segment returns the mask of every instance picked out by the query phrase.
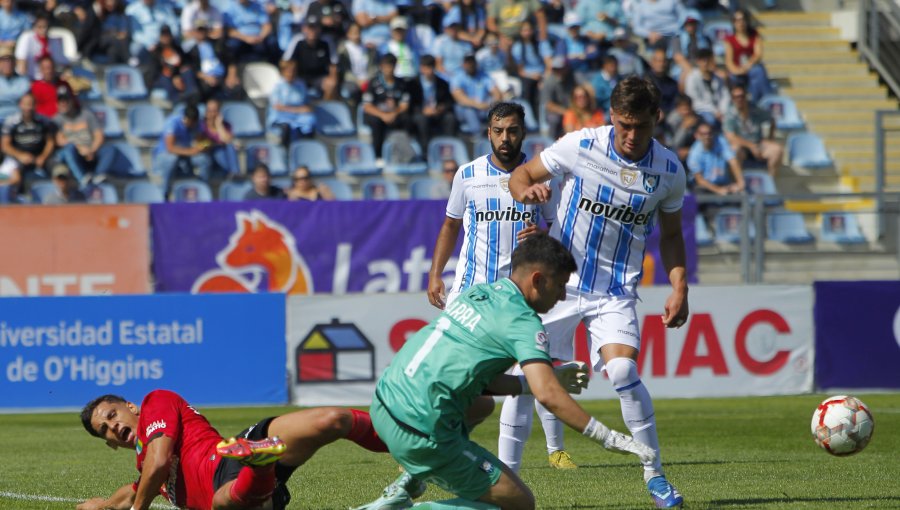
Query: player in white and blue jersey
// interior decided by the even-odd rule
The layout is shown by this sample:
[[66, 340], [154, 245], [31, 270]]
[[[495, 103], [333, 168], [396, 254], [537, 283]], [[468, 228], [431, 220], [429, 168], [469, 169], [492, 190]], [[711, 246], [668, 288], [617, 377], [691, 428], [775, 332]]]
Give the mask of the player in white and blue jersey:
[[[594, 371], [605, 370], [620, 399], [624, 421], [635, 438], [657, 450], [656, 461], [644, 464], [644, 477], [656, 505], [662, 507], [681, 506], [682, 497], [663, 475], [652, 400], [638, 373], [636, 362], [641, 342], [636, 310], [636, 287], [641, 278], [646, 238], [657, 225], [661, 229], [660, 252], [673, 289], [664, 306], [663, 322], [669, 327], [681, 327], [688, 315], [685, 251], [681, 228], [681, 214], [686, 176], [677, 156], [651, 137], [659, 117], [660, 92], [651, 81], [632, 76], [619, 82], [611, 94], [611, 125], [569, 133], [514, 172], [509, 184], [512, 196], [525, 203], [545, 203], [551, 198], [543, 182], [555, 176], [563, 179], [563, 187], [551, 233], [572, 251], [579, 266], [567, 285], [567, 298], [542, 317], [551, 343], [551, 356], [570, 360], [574, 351], [573, 338], [579, 322], [586, 324]], [[516, 415], [530, 418], [530, 412]]]
[[[468, 288], [478, 283], [490, 283], [509, 276], [511, 255], [518, 242], [537, 231], [537, 227], [544, 210], [555, 214], [554, 206], [526, 205], [516, 201], [509, 195], [508, 182], [511, 171], [527, 159], [521, 148], [525, 135], [524, 109], [516, 103], [501, 102], [494, 105], [489, 112], [488, 136], [493, 151], [461, 166], [455, 175], [446, 211], [446, 217], [437, 239], [429, 275], [428, 298], [431, 304], [442, 309]], [[547, 447], [550, 465], [556, 468], [577, 468], [562, 446], [562, 427], [556, 417], [539, 404], [538, 411], [546, 433]], [[455, 246], [461, 228], [463, 232], [463, 242], [457, 265], [454, 283], [446, 295], [442, 274]], [[518, 471], [518, 465], [510, 465], [514, 471]], [[516, 366], [514, 373], [519, 374], [520, 369]], [[533, 401], [533, 396], [523, 397]]]

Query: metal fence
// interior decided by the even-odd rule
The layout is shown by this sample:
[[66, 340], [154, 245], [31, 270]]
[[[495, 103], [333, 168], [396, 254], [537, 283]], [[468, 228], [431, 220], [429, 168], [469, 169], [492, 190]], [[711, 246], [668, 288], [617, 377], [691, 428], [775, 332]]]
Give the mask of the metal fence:
[[896, 96], [900, 97], [900, 7], [893, 0], [860, 0], [859, 5], [859, 22], [858, 49], [865, 59], [878, 72]]

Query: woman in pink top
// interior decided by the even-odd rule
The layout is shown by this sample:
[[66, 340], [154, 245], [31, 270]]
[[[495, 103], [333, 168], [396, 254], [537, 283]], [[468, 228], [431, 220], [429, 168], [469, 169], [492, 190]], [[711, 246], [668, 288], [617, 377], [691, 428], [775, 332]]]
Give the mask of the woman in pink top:
[[755, 28], [751, 26], [749, 12], [744, 9], [738, 9], [732, 16], [733, 34], [725, 37], [725, 64], [732, 82], [744, 85], [750, 93], [754, 101], [758, 101], [764, 96], [773, 92], [766, 70], [762, 63], [763, 51], [762, 39]]

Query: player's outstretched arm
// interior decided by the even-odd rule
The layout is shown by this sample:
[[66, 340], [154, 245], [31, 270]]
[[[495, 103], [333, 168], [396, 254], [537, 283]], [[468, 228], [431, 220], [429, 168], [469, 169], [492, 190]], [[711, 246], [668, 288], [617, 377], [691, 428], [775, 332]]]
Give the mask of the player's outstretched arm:
[[[587, 388], [589, 381], [586, 364], [579, 361], [570, 361], [553, 367], [553, 373], [560, 385], [569, 393], [580, 394], [583, 389]], [[505, 374], [499, 374], [486, 386], [486, 393], [493, 395], [518, 395], [522, 394], [531, 395], [531, 390], [527, 380], [524, 376], [517, 376]]]
[[564, 423], [600, 444], [606, 449], [616, 453], [637, 455], [643, 463], [654, 462], [656, 455], [655, 451], [629, 436], [610, 429], [594, 418], [587, 414], [580, 406], [563, 388], [557, 380], [550, 365], [545, 363], [536, 362], [527, 364], [522, 367], [532, 392], [536, 399]]
[[551, 197], [551, 189], [543, 183], [551, 178], [550, 174], [539, 157], [536, 157], [517, 167], [511, 175], [509, 182], [509, 188], [511, 196], [517, 201], [527, 204], [541, 203], [545, 203], [549, 201]]
[[108, 499], [100, 498], [93, 498], [82, 503], [76, 506], [76, 510], [103, 510], [107, 509], [124, 510], [129, 510], [133, 505], [135, 493], [130, 483], [119, 488]]
[[142, 467], [141, 478], [134, 499], [133, 510], [148, 510], [152, 501], [159, 493], [160, 488], [168, 479], [174, 445], [174, 441], [169, 436], [161, 435], [152, 439], [145, 447], [147, 451]]

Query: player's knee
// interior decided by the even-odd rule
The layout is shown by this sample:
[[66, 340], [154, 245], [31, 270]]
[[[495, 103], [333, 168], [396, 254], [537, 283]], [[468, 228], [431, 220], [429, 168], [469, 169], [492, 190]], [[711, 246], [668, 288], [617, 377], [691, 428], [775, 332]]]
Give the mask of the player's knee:
[[319, 412], [315, 419], [315, 428], [324, 436], [344, 437], [351, 429], [353, 424], [353, 417], [351, 411], [348, 409], [334, 407], [320, 408]]
[[639, 381], [640, 380], [637, 368], [636, 362], [629, 358], [619, 357], [609, 360], [606, 364], [606, 371], [610, 381], [615, 389], [625, 388]]

